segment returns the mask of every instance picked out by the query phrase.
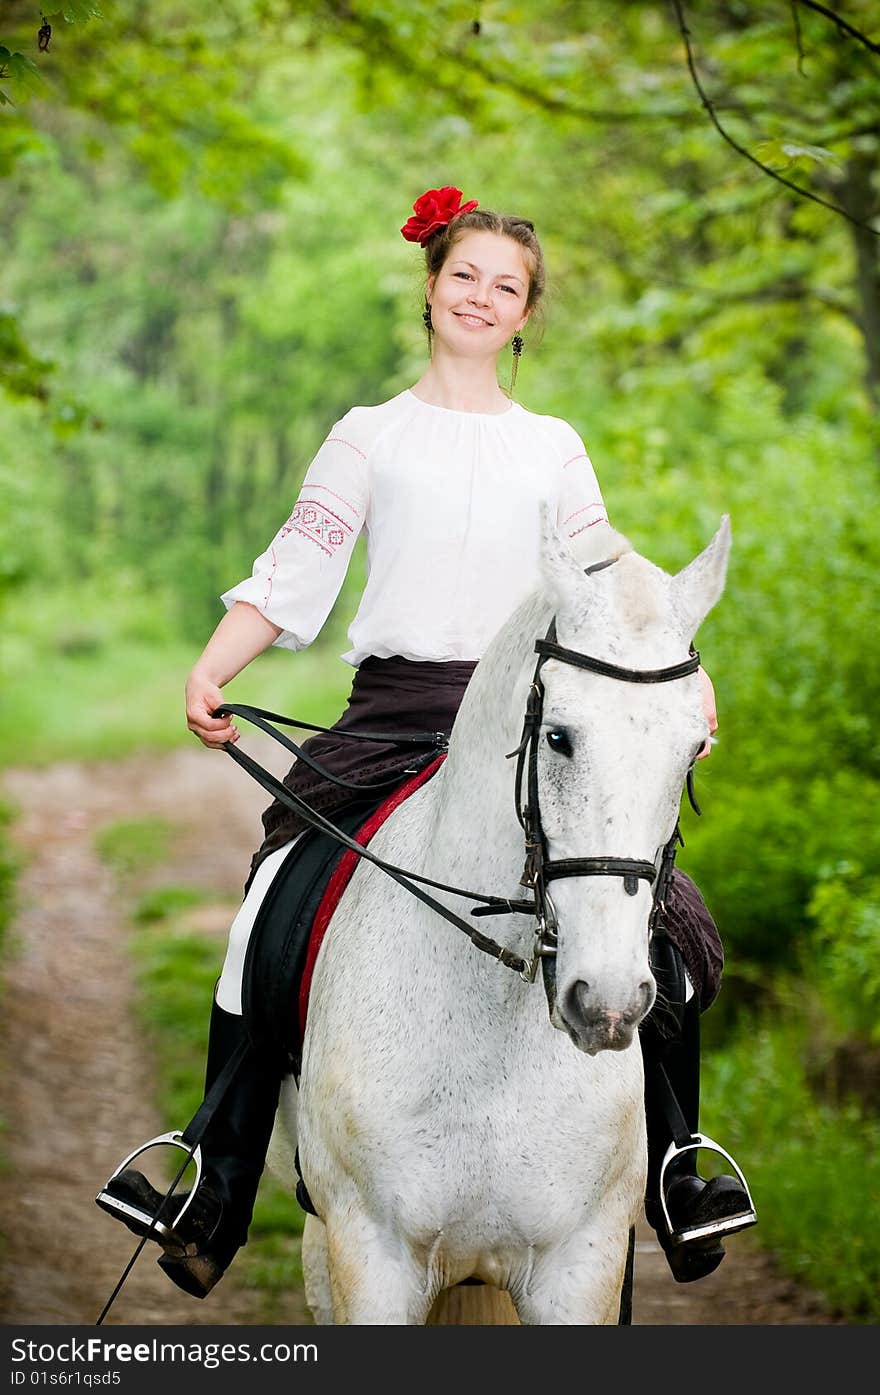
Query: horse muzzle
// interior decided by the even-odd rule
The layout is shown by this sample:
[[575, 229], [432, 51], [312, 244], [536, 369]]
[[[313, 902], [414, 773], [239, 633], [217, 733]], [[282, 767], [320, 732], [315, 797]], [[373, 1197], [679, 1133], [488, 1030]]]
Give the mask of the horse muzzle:
[[655, 986], [653, 979], [647, 979], [639, 985], [628, 1004], [622, 1008], [609, 1008], [587, 982], [578, 979], [557, 998], [551, 1020], [554, 1025], [567, 1032], [577, 1047], [590, 1056], [606, 1050], [623, 1051], [631, 1045], [638, 1026], [653, 1005]]

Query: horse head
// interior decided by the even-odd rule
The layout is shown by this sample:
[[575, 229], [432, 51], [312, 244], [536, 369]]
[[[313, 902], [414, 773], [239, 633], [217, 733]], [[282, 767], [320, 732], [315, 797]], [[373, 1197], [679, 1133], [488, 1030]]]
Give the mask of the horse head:
[[[662, 852], [676, 831], [683, 784], [709, 733], [692, 646], [697, 629], [723, 592], [730, 545], [730, 522], [725, 515], [711, 543], [679, 573], [670, 575], [634, 551], [626, 538], [601, 524], [576, 554], [559, 536], [547, 510], [542, 519], [542, 571], [547, 597], [554, 607], [554, 641], [539, 666], [540, 726], [535, 724], [533, 774], [539, 807], [543, 855], [555, 878], [549, 888], [556, 924], [555, 983], [551, 994], [551, 1021], [587, 1053], [627, 1048], [657, 994], [648, 954], [653, 900], [650, 863], [659, 868]], [[639, 864], [639, 875], [594, 874], [609, 861]], [[588, 863], [592, 872], [580, 875], [572, 863]], [[594, 667], [579, 665], [578, 656], [598, 661]], [[569, 870], [552, 872], [553, 863], [566, 863]]]

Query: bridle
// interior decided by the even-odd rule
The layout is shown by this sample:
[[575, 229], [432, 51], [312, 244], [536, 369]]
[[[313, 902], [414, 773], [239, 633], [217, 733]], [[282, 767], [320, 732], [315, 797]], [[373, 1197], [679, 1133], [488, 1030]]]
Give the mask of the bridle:
[[[678, 845], [683, 845], [678, 819], [669, 841], [661, 848], [656, 862], [622, 857], [597, 856], [550, 860], [541, 816], [538, 782], [538, 749], [543, 718], [544, 688], [540, 671], [550, 658], [623, 682], [646, 684], [674, 681], [694, 674], [700, 666], [700, 654], [692, 646], [688, 660], [659, 669], [641, 670], [620, 666], [559, 645], [556, 636], [555, 615], [544, 638], [534, 644], [539, 657], [529, 690], [521, 742], [507, 758], [516, 757], [515, 796], [517, 816], [525, 834], [526, 858], [521, 884], [531, 890], [535, 901], [529, 908], [537, 918], [533, 952], [525, 976], [533, 982], [540, 962], [552, 1011], [555, 983], [554, 962], [558, 944], [558, 925], [555, 907], [546, 885], [552, 880], [567, 877], [598, 876], [621, 876], [627, 895], [636, 895], [639, 879], [652, 883], [652, 907], [648, 921], [649, 940], [665, 915], [665, 901]], [[687, 789], [693, 809], [700, 814], [693, 792], [693, 763], [687, 772]], [[609, 559], [586, 569], [587, 575], [611, 565], [617, 559]], [[474, 915], [497, 913], [494, 908], [473, 910]]]
[[[527, 701], [521, 742], [507, 758], [517, 757], [515, 785], [516, 815], [525, 833], [526, 859], [520, 884], [533, 893], [531, 901], [492, 896], [445, 884], [386, 862], [349, 837], [244, 752], [227, 742], [225, 750], [277, 799], [295, 812], [307, 825], [325, 833], [383, 871], [468, 936], [473, 946], [519, 974], [528, 983], [534, 982], [539, 962], [545, 965], [544, 978], [552, 1011], [552, 979], [547, 967], [556, 954], [558, 919], [546, 884], [555, 878], [593, 875], [622, 876], [626, 894], [635, 895], [640, 878], [653, 883], [653, 904], [648, 927], [652, 934], [662, 918], [677, 846], [683, 843], [678, 824], [655, 862], [615, 857], [589, 857], [549, 861], [540, 812], [537, 770], [537, 752], [543, 715], [544, 687], [540, 677], [543, 664], [551, 658], [622, 681], [644, 683], [670, 682], [698, 671], [700, 655], [692, 646], [688, 660], [659, 670], [633, 670], [558, 645], [554, 617], [544, 638], [534, 642], [538, 658]], [[532, 915], [536, 921], [535, 943], [529, 959], [491, 939], [419, 887], [428, 886], [482, 903], [470, 909], [473, 917], [512, 913]], [[315, 730], [329, 730], [243, 705], [225, 704], [212, 715], [237, 714], [253, 722], [323, 775], [322, 767], [271, 725], [267, 718]], [[438, 749], [438, 732], [402, 739]], [[363, 792], [389, 784], [359, 785], [333, 777], [334, 782]], [[687, 775], [688, 794], [695, 813], [700, 813], [693, 791], [693, 765]], [[612, 558], [584, 569], [588, 575], [612, 565], [617, 559]], [[372, 733], [359, 739], [396, 740], [392, 733]], [[527, 778], [527, 797], [522, 799], [523, 777]], [[335, 736], [360, 735], [332, 729]]]

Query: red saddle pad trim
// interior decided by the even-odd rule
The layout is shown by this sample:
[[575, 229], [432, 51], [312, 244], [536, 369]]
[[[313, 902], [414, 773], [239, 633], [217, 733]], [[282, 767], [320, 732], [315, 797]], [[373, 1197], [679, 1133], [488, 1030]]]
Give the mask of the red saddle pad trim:
[[[304, 1040], [309, 995], [315, 962], [332, 915], [360, 859], [358, 854], [347, 848], [329, 881], [316, 913], [310, 935], [305, 964], [301, 981], [298, 1004], [300, 1040]], [[434, 774], [446, 758], [443, 752], [436, 760], [395, 790], [364, 823], [354, 835], [354, 841], [366, 847], [371, 838], [386, 820], [408, 797]]]

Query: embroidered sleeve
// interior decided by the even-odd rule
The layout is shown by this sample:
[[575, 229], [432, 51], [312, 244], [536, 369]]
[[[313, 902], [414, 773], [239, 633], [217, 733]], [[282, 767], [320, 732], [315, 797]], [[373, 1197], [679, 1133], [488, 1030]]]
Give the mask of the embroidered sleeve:
[[341, 589], [357, 537], [363, 527], [367, 510], [366, 445], [360, 441], [347, 418], [343, 418], [331, 431], [311, 463], [291, 512], [264, 552], [254, 562], [251, 576], [223, 594], [221, 600], [228, 609], [237, 601], [247, 601], [283, 631], [274, 643], [298, 651], [309, 645], [318, 635]]
[[564, 437], [559, 500], [557, 518], [557, 527], [561, 536], [570, 541], [598, 523], [608, 523], [608, 518], [601, 492], [592, 464], [582, 441], [575, 430], [566, 424], [567, 429]]

